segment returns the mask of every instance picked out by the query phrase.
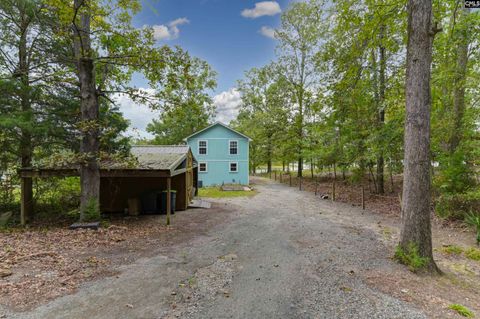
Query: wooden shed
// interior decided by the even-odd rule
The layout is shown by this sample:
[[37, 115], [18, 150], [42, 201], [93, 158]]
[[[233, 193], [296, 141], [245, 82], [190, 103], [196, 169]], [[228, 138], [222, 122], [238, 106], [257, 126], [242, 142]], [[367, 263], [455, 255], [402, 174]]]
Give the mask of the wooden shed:
[[[147, 193], [159, 193], [170, 188], [176, 191], [176, 210], [185, 210], [193, 198], [197, 185], [198, 174], [197, 169], [197, 164], [188, 145], [174, 145], [170, 146], [133, 146], [131, 152], [138, 162], [132, 167], [119, 167], [110, 163], [100, 163], [100, 208], [102, 212], [124, 212], [129, 206], [129, 200], [141, 200]], [[78, 169], [62, 167], [63, 168], [33, 168], [20, 170], [20, 177], [26, 177], [37, 178], [55, 176], [79, 176]], [[22, 202], [22, 214], [29, 215], [23, 208], [30, 206]]]

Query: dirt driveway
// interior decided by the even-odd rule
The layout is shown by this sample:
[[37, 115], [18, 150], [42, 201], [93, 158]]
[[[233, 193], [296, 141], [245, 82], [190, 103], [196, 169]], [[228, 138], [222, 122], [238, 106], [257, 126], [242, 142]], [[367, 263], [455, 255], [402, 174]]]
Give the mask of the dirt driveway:
[[376, 229], [379, 217], [343, 204], [333, 204], [308, 193], [260, 179], [254, 181], [260, 194], [250, 197], [215, 200], [213, 204], [229, 211], [227, 223], [221, 223], [193, 239], [177, 244], [157, 255], [141, 259], [120, 269], [120, 275], [85, 284], [77, 293], [59, 298], [28, 313], [8, 314], [8, 318], [237, 318], [427, 318], [412, 305], [389, 296], [367, 285], [362, 274], [373, 270], [380, 272], [384, 269], [398, 268], [401, 273], [405, 271], [389, 259], [391, 252], [383, 243], [381, 234]]

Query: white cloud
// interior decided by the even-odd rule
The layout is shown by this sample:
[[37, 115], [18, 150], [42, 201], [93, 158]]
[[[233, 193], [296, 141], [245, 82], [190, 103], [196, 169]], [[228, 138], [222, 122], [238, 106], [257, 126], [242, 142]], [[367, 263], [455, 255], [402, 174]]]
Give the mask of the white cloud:
[[187, 18], [183, 17], [184, 18], [179, 18], [174, 20], [170, 22], [166, 25], [156, 25], [150, 26], [153, 28], [154, 34], [154, 38], [157, 40], [170, 40], [175, 39], [179, 37], [180, 31], [179, 26], [182, 25], [187, 24], [190, 22]]
[[[146, 105], [137, 103], [131, 100], [127, 95], [123, 94], [117, 94], [113, 97], [120, 109], [126, 119], [130, 120], [130, 125], [127, 130], [126, 135], [138, 138], [153, 138], [153, 135], [146, 131], [147, 126], [154, 118], [158, 118], [160, 111], [153, 111]], [[142, 90], [151, 94], [155, 91], [151, 89], [144, 89]]]
[[275, 39], [275, 29], [272, 28], [267, 26], [262, 26], [258, 33], [260, 33], [265, 36], [272, 39]]
[[248, 18], [257, 18], [263, 16], [272, 16], [281, 13], [281, 9], [279, 4], [275, 1], [261, 1], [263, 2], [258, 2], [256, 3], [254, 8], [252, 9], [244, 9], [241, 13], [242, 16]]
[[213, 101], [217, 109], [216, 120], [227, 124], [236, 117], [239, 111], [239, 108], [241, 104], [241, 94], [236, 88], [232, 88], [227, 91], [222, 92], [219, 94], [213, 97]]

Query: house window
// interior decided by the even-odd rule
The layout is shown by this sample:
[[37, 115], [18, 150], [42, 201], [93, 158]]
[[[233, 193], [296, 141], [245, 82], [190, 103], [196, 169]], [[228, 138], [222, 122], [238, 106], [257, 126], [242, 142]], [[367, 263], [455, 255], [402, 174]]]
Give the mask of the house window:
[[207, 163], [205, 162], [200, 162], [199, 165], [199, 172], [207, 172]]
[[207, 155], [207, 141], [205, 140], [200, 140], [198, 143], [198, 154], [201, 155]]
[[238, 153], [238, 141], [234, 140], [230, 140], [232, 141], [229, 141], [229, 154], [232, 155], [237, 155]]
[[230, 172], [238, 172], [238, 163], [236, 162], [230, 162]]

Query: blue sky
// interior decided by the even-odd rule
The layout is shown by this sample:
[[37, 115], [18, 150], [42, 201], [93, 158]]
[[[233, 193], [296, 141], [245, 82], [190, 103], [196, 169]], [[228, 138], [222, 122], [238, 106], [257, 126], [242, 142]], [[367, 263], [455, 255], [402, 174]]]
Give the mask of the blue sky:
[[[227, 122], [235, 115], [235, 110], [238, 106], [240, 95], [234, 90], [237, 80], [242, 78], [245, 71], [253, 67], [264, 65], [274, 59], [276, 41], [271, 36], [274, 28], [278, 27], [280, 20], [280, 14], [288, 5], [289, 0], [265, 1], [237, 0], [143, 0], [143, 9], [134, 19], [135, 27], [149, 26], [153, 27], [158, 40], [158, 45], [178, 45], [192, 54], [207, 61], [218, 74], [217, 78], [218, 86], [215, 91], [211, 92], [219, 112], [217, 119]], [[145, 135], [144, 127], [151, 120], [145, 118], [157, 115], [144, 109], [140, 110], [122, 98], [120, 104], [125, 116], [131, 120], [132, 126], [138, 128], [140, 135]], [[147, 83], [138, 75], [133, 81], [136, 86], [147, 88]]]

